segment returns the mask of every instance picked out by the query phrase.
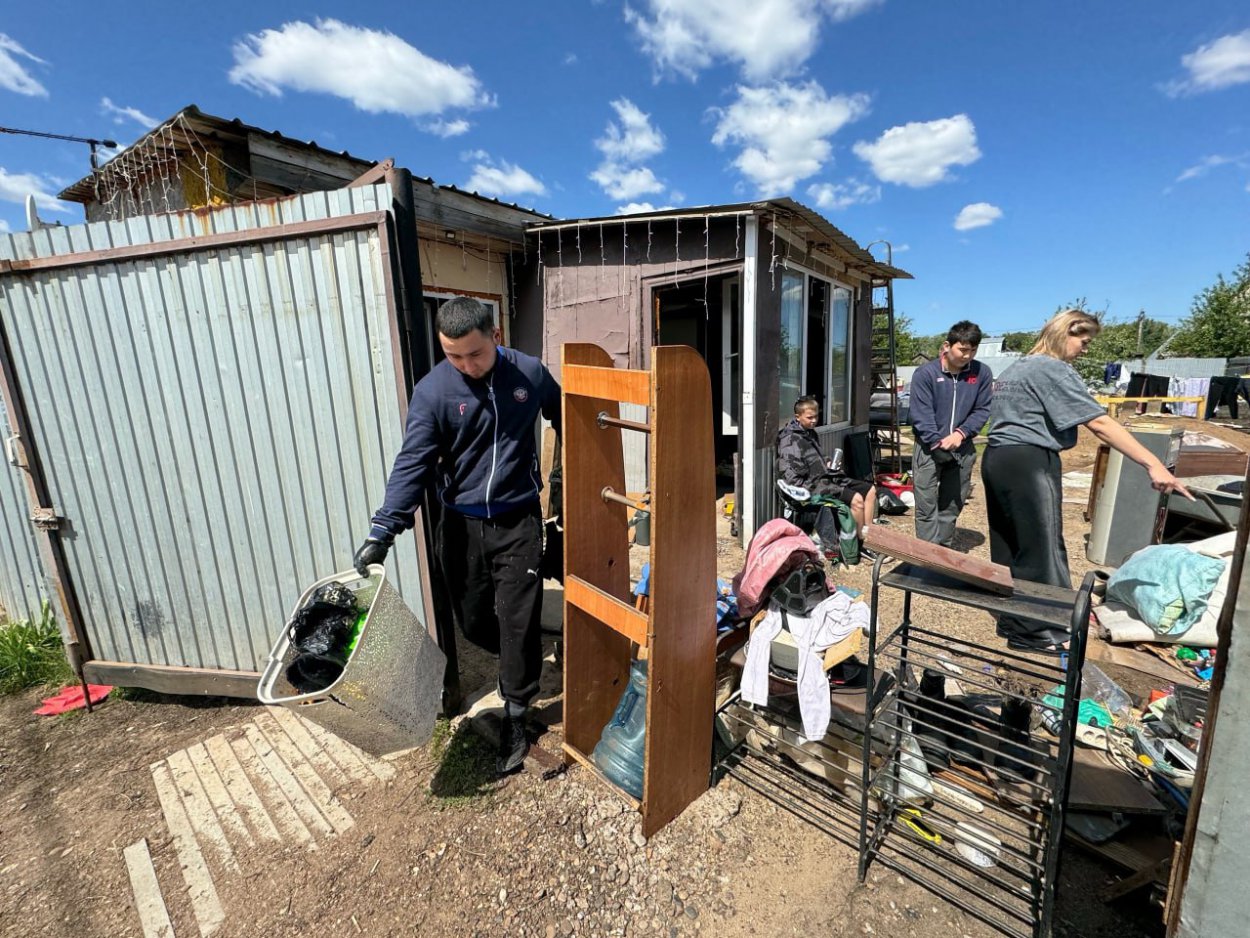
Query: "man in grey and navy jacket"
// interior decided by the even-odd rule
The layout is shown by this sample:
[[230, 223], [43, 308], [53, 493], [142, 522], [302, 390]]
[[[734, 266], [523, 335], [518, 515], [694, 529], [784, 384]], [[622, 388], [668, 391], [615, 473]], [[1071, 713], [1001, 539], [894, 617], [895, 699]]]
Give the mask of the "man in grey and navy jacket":
[[383, 562], [396, 535], [414, 526], [414, 513], [432, 484], [445, 508], [437, 537], [439, 559], [457, 626], [469, 641], [499, 656], [499, 689], [505, 704], [497, 767], [501, 774], [519, 769], [528, 751], [524, 715], [538, 690], [541, 667], [542, 528], [536, 422], [541, 412], [560, 433], [561, 388], [540, 360], [499, 345], [501, 337], [490, 309], [472, 298], [457, 297], [442, 304], [435, 320], [445, 357], [413, 388], [404, 440], [389, 477], [382, 507], [374, 514], [369, 535], [356, 553], [354, 563], [363, 576], [369, 564]]
[[992, 370], [974, 359], [982, 336], [979, 326], [966, 320], [951, 326], [938, 358], [919, 367], [913, 377], [910, 398], [910, 418], [916, 443], [913, 449], [912, 470], [915, 501], [915, 529], [917, 538], [949, 547], [953, 546], [957, 519], [969, 495], [976, 456], [974, 439], [989, 419], [992, 390]]

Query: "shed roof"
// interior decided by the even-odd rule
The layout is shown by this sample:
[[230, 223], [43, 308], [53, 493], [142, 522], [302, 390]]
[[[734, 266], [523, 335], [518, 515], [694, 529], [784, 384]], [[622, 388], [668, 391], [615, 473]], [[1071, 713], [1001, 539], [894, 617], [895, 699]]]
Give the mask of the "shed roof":
[[687, 207], [633, 214], [594, 217], [537, 223], [527, 226], [532, 231], [542, 231], [588, 224], [642, 221], [680, 217], [703, 217], [721, 215], [747, 214], [783, 216], [789, 221], [792, 231], [810, 242], [813, 248], [825, 248], [850, 260], [854, 266], [876, 276], [892, 279], [913, 279], [912, 275], [906, 271], [878, 260], [868, 251], [817, 212], [788, 197], [751, 202]]
[[[378, 161], [354, 155], [345, 150], [336, 152], [318, 145], [315, 141], [304, 141], [286, 136], [275, 130], [268, 130], [248, 124], [237, 118], [230, 119], [207, 114], [191, 103], [157, 125], [121, 152], [118, 156], [135, 151], [154, 140], [164, 131], [175, 126], [186, 126], [194, 135], [201, 135], [219, 142], [245, 144], [250, 136], [257, 135], [289, 148], [325, 158], [340, 167], [343, 178], [354, 178], [375, 165]], [[450, 185], [440, 185], [431, 178], [413, 176], [416, 180], [438, 189], [493, 205], [514, 209], [540, 219], [551, 219], [549, 215]], [[93, 172], [67, 187], [58, 195], [60, 199], [87, 204], [95, 200], [97, 191]], [[105, 164], [99, 172], [106, 172], [109, 164]]]

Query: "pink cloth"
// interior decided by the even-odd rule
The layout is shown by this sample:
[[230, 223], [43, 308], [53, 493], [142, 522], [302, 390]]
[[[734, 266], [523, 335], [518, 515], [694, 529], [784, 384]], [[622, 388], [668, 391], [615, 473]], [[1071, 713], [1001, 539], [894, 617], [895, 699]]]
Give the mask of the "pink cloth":
[[733, 585], [738, 601], [739, 615], [744, 618], [752, 617], [767, 600], [767, 587], [775, 578], [792, 570], [805, 561], [820, 559], [819, 551], [812, 539], [789, 521], [779, 518], [769, 521], [757, 530], [749, 545], [744, 568], [734, 579]]

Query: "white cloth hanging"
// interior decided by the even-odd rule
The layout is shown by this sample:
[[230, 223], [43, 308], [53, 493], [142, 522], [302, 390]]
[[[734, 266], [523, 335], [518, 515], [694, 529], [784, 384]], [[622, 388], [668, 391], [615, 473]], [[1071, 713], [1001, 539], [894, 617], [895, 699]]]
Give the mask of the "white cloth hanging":
[[826, 648], [844, 639], [857, 628], [867, 630], [871, 621], [867, 604], [853, 602], [845, 593], [835, 592], [815, 607], [807, 617], [787, 613], [784, 619], [778, 606], [773, 605], [751, 635], [742, 676], [741, 695], [745, 702], [766, 706], [768, 699], [768, 671], [772, 642], [787, 624], [798, 652], [797, 689], [804, 741], [820, 739], [826, 734], [831, 714], [829, 684], [823, 666], [822, 654]]

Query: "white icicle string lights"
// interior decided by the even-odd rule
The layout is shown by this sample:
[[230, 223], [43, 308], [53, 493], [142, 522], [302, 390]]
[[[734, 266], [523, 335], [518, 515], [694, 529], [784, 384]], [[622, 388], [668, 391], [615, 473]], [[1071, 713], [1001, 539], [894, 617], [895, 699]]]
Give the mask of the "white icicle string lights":
[[710, 315], [708, 301], [708, 295], [710, 256], [710, 250], [709, 217], [705, 215], [704, 220], [705, 250], [704, 281], [704, 295], [705, 323], [710, 319]]

